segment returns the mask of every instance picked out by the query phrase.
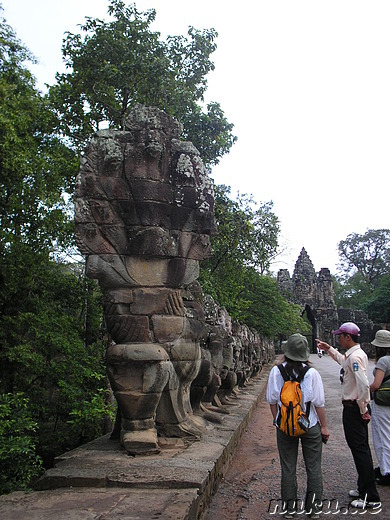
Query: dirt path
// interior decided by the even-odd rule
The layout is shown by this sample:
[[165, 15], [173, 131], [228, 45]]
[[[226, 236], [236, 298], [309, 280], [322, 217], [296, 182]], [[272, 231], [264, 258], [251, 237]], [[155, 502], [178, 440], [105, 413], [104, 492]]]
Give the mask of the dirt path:
[[[279, 511], [275, 511], [275, 506], [280, 503], [280, 469], [275, 434], [268, 405], [263, 396], [249, 423], [238, 449], [224, 479], [220, 484], [217, 492], [203, 520], [245, 520], [282, 518]], [[378, 487], [382, 502], [382, 507], [380, 511], [369, 510], [365, 512], [349, 508], [348, 490], [356, 487], [356, 473], [351, 453], [345, 441], [341, 421], [341, 392], [339, 382], [339, 366], [327, 356], [320, 359], [313, 354], [310, 361], [320, 372], [325, 386], [327, 417], [331, 437], [323, 452], [324, 503], [322, 518], [371, 518], [381, 520], [388, 520], [390, 516], [390, 487]], [[300, 453], [298, 464], [299, 499], [305, 496], [306, 476], [302, 457]], [[376, 464], [374, 449], [372, 449], [373, 456]], [[297, 518], [305, 518], [301, 513]]]

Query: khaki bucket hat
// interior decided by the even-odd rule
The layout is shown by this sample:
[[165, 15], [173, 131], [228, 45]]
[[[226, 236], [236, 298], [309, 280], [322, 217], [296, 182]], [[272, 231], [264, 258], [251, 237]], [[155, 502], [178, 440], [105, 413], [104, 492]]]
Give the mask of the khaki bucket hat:
[[388, 348], [390, 348], [390, 331], [386, 330], [380, 330], [376, 332], [375, 339], [370, 343], [373, 345], [377, 347]]

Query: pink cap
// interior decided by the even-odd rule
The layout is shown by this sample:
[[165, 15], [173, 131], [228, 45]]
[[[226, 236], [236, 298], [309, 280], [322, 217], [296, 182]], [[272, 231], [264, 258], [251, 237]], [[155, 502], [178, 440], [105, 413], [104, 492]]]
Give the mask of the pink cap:
[[358, 326], [355, 323], [351, 322], [346, 322], [339, 327], [339, 329], [332, 331], [333, 336], [334, 335], [338, 335], [342, 333], [344, 333], [359, 336], [360, 334], [360, 330]]

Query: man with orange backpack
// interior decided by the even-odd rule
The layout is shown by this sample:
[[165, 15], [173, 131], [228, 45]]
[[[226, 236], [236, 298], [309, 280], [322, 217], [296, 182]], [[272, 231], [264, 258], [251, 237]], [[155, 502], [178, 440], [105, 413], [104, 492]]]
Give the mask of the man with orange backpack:
[[321, 508], [323, 487], [322, 482], [322, 442], [327, 442], [329, 433], [326, 422], [324, 389], [321, 377], [317, 370], [309, 366], [308, 360], [310, 355], [307, 339], [300, 334], [292, 334], [282, 346], [284, 360], [278, 365], [272, 368], [269, 376], [266, 395], [277, 431], [277, 443], [281, 468], [281, 495], [284, 518], [292, 518], [298, 511], [298, 489], [296, 473], [299, 439], [301, 439], [302, 450], [307, 474], [307, 490], [305, 500], [305, 513], [312, 518], [319, 518]]

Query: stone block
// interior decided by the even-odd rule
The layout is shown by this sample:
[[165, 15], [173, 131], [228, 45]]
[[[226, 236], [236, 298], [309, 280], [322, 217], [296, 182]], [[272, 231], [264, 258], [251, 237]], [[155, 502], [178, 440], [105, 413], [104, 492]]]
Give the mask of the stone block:
[[135, 207], [140, 220], [140, 224], [143, 226], [157, 226], [161, 227], [165, 229], [170, 229], [172, 226], [171, 222], [172, 205], [166, 203], [143, 201], [135, 201]]
[[202, 330], [205, 326], [204, 321], [205, 321], [205, 317], [204, 310], [202, 306], [199, 301], [186, 301], [184, 302], [185, 312], [185, 316], [188, 318], [192, 318], [197, 321], [201, 322], [202, 328]]
[[169, 204], [173, 204], [173, 197], [174, 187], [170, 183], [157, 181], [146, 179], [134, 179], [131, 184], [132, 190], [132, 195], [135, 201], [145, 201], [160, 202]]
[[178, 251], [179, 245], [176, 239], [172, 237], [170, 231], [159, 227], [148, 227], [137, 230], [131, 228], [127, 229], [128, 253], [135, 252], [141, 256], [164, 257], [173, 257], [178, 256]]
[[107, 289], [126, 287], [137, 285], [137, 282], [130, 276], [123, 259], [120, 255], [112, 254], [91, 255], [86, 258], [86, 273], [89, 277], [98, 279], [100, 284], [103, 289], [109, 288]]
[[99, 176], [99, 183], [104, 192], [105, 195], [108, 200], [122, 200], [126, 201], [132, 199], [132, 193], [128, 184], [126, 180], [122, 178]]
[[160, 286], [178, 288], [190, 284], [199, 277], [199, 261], [188, 259], [188, 260], [172, 258], [173, 259], [163, 259], [147, 258], [131, 256], [124, 259], [127, 271], [135, 282], [134, 285], [152, 287]]
[[172, 207], [171, 215], [171, 219], [174, 224], [175, 229], [179, 229], [180, 230], [189, 232], [193, 231], [197, 231], [195, 228], [195, 212], [193, 209], [182, 206], [176, 205]]
[[144, 179], [160, 181], [164, 180], [169, 181], [169, 173], [164, 171], [159, 168], [159, 157], [155, 158], [151, 157], [140, 157], [144, 151], [144, 147], [139, 150], [127, 148], [124, 159], [124, 172], [126, 180], [131, 183], [136, 179]]
[[180, 295], [180, 291], [174, 289], [164, 288], [140, 288], [132, 290], [133, 300], [130, 309], [133, 314], [143, 314], [147, 315], [158, 314], [172, 314], [180, 316], [184, 316], [184, 311], [183, 302]]
[[96, 224], [92, 215], [90, 205], [88, 201], [83, 199], [77, 198], [75, 201], [74, 206], [75, 220], [76, 224], [82, 224], [91, 223]]
[[119, 224], [117, 225], [103, 225], [99, 226], [100, 231], [103, 238], [108, 243], [115, 249], [115, 254], [127, 254], [129, 245], [127, 239], [126, 228]]
[[169, 358], [165, 349], [156, 343], [139, 343], [137, 344], [120, 344], [110, 345], [107, 350], [107, 357], [110, 361], [110, 363], [132, 362], [137, 363], [160, 361], [158, 362], [169, 361]]
[[203, 234], [186, 232], [182, 232], [180, 235], [180, 241], [179, 245], [178, 256], [188, 258], [199, 260], [203, 260], [211, 255], [211, 248], [210, 239], [208, 235]]
[[191, 341], [199, 342], [206, 334], [206, 330], [204, 322], [197, 318], [189, 318], [186, 312], [185, 325], [182, 336], [183, 338], [193, 340]]
[[99, 177], [98, 177], [93, 173], [84, 173], [84, 175], [77, 177], [75, 192], [75, 196], [77, 200], [77, 198], [90, 197], [94, 199], [106, 199], [108, 198], [106, 193], [99, 181]]
[[184, 318], [179, 316], [157, 315], [151, 318], [153, 330], [155, 340], [160, 343], [172, 342], [182, 335], [184, 328]]
[[179, 204], [192, 209], [198, 209], [201, 203], [201, 201], [197, 187], [193, 186], [183, 186], [180, 190], [181, 200]]
[[120, 216], [122, 221], [125, 226], [140, 226], [141, 222], [137, 213], [136, 208], [132, 199], [126, 200], [118, 200], [112, 201], [112, 205], [116, 213]]
[[[111, 314], [105, 313], [105, 317], [108, 331], [115, 342], [120, 343], [140, 343], [138, 342], [146, 343], [152, 340], [149, 328], [149, 318], [146, 316], [136, 316], [128, 314]], [[119, 305], [123, 307], [123, 303]]]
[[[104, 292], [103, 303], [104, 305], [111, 304], [117, 304], [124, 303], [129, 305], [133, 302], [134, 298], [133, 289], [126, 287], [122, 288], [119, 288], [111, 290], [107, 290]], [[147, 314], [145, 313], [134, 313], [137, 314]], [[112, 314], [112, 312], [109, 313]]]
[[100, 228], [94, 223], [75, 223], [75, 234], [78, 247], [84, 255], [99, 255], [116, 254], [117, 252], [115, 248], [103, 235]]

